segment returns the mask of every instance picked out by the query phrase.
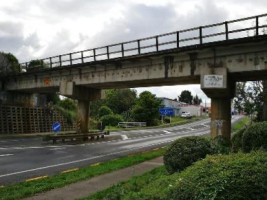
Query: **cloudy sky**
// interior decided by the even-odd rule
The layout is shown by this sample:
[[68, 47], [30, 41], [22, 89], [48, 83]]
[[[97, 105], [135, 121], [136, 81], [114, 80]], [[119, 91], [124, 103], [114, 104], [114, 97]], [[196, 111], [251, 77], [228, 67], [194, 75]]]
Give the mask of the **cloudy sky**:
[[[22, 62], [33, 59], [51, 56], [79, 50], [87, 49], [110, 44], [178, 30], [207, 24], [220, 22], [238, 18], [266, 13], [267, 4], [266, 0], [172, 0], [62, 0], [1, 0], [0, 7], [0, 51], [11, 52]], [[149, 90], [160, 97], [176, 98], [183, 89], [190, 89], [193, 95], [197, 94], [206, 100], [206, 97], [200, 89], [199, 85], [188, 85], [186, 86], [170, 86], [147, 88], [137, 88], [138, 93], [144, 90]]]

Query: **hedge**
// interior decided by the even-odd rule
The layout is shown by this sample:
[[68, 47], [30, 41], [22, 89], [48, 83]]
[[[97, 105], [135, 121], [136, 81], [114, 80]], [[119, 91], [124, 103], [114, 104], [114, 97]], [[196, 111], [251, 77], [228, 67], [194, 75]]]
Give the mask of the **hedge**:
[[245, 152], [249, 152], [252, 150], [256, 150], [261, 149], [267, 151], [267, 121], [263, 122], [256, 123], [247, 128], [245, 132], [243, 133], [242, 144], [242, 150]]
[[220, 200], [263, 200], [267, 199], [267, 154], [261, 151], [253, 152], [247, 154], [241, 153], [226, 155], [218, 155], [208, 156], [203, 160], [197, 162], [180, 173], [176, 173], [172, 175], [162, 177], [149, 184], [135, 194], [131, 194], [131, 199], [126, 197], [122, 199], [141, 200], [209, 200], [213, 199]]
[[205, 158], [206, 155], [212, 152], [211, 146], [209, 141], [204, 138], [195, 136], [191, 136], [189, 137], [185, 137], [174, 141], [164, 154], [164, 163], [168, 172], [171, 174], [177, 172], [179, 172], [185, 168], [189, 166], [194, 162], [200, 159]]

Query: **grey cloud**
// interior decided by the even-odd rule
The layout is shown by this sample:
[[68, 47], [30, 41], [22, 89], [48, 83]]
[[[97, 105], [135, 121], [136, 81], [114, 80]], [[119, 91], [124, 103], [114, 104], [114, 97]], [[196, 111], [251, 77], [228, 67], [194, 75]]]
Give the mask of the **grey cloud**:
[[[165, 6], [156, 6], [134, 5], [128, 7], [124, 12], [124, 19], [114, 20], [110, 24], [106, 24], [105, 30], [99, 33], [93, 38], [88, 41], [84, 41], [84, 44], [89, 48], [121, 42], [164, 33], [207, 24], [219, 22], [226, 20], [228, 16], [227, 10], [218, 7], [211, 1], [204, 1], [203, 5], [195, 7], [194, 12], [191, 13], [185, 16], [175, 10], [172, 4]], [[128, 32], [124, 30], [129, 30]]]

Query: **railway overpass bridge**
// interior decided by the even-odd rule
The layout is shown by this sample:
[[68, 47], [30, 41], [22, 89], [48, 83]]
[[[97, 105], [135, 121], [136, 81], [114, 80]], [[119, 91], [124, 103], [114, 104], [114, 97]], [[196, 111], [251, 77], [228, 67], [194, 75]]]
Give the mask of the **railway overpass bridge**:
[[221, 135], [230, 139], [231, 117], [231, 100], [235, 93], [235, 85], [237, 81], [260, 80], [267, 79], [267, 38], [265, 34], [267, 26], [267, 14], [256, 16], [188, 29], [107, 46], [45, 58], [40, 62], [43, 66], [33, 70], [29, 69], [29, 63], [22, 63], [21, 65], [25, 72], [19, 74], [0, 77], [0, 90], [13, 93], [51, 93], [58, 92], [62, 95], [78, 100], [78, 117], [81, 121], [81, 132], [88, 132], [89, 101], [101, 98], [101, 90], [112, 88], [123, 88], [187, 84], [201, 84], [201, 88], [211, 100], [211, 137]]

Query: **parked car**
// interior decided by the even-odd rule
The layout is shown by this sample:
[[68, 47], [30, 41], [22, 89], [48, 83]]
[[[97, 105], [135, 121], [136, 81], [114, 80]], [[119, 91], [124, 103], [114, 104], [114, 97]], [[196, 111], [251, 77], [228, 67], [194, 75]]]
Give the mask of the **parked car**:
[[188, 112], [183, 112], [181, 115], [181, 117], [189, 119], [190, 118], [192, 118], [192, 115]]

